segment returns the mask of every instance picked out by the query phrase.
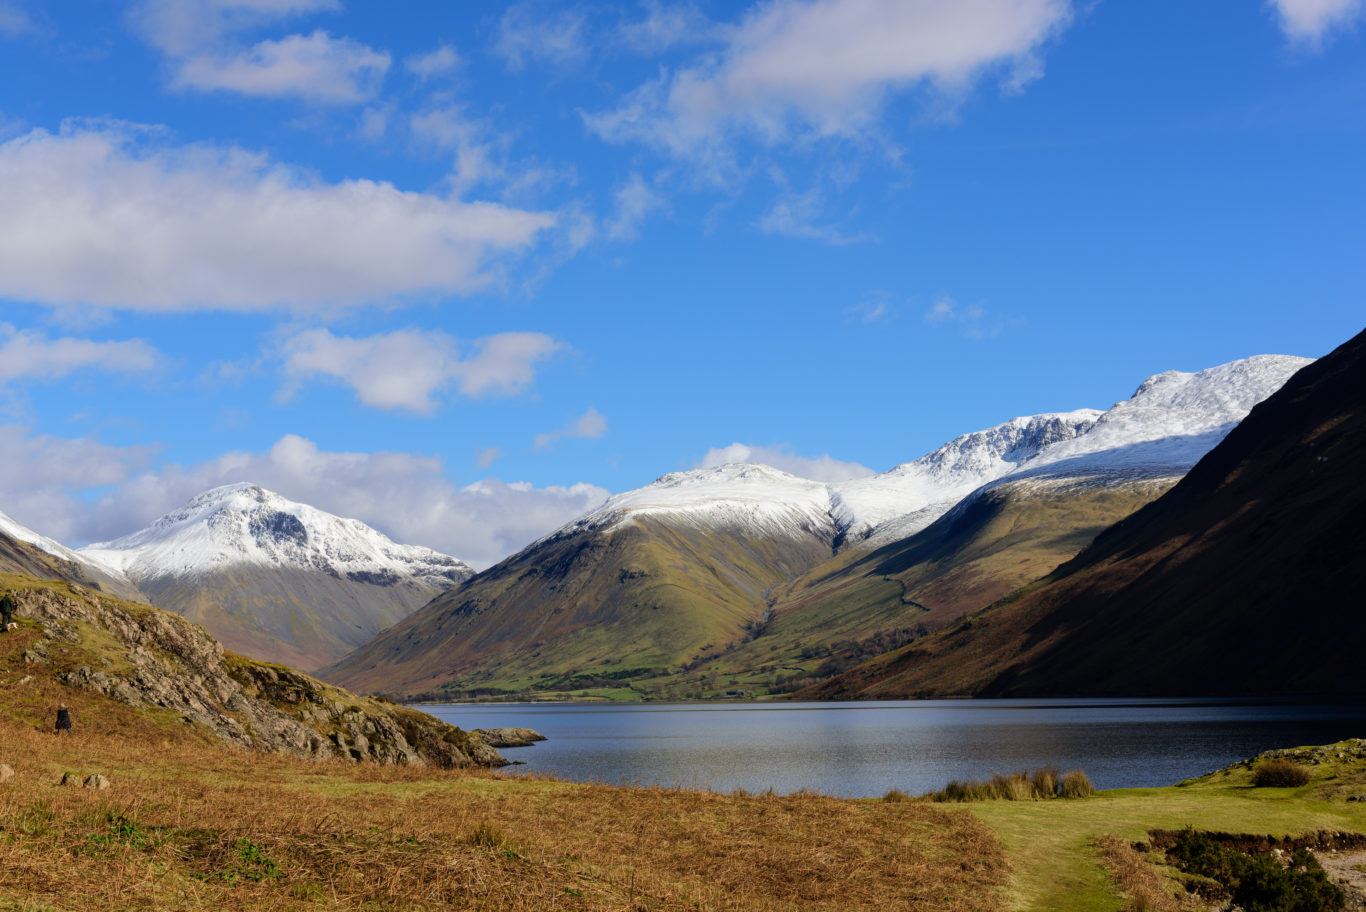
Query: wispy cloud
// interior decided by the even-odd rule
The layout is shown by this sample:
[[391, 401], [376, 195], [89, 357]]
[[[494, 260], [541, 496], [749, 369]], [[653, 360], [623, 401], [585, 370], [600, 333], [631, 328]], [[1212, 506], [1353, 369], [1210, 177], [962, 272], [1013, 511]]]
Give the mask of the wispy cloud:
[[822, 223], [824, 216], [824, 196], [818, 188], [801, 193], [785, 192], [772, 202], [768, 210], [756, 221], [755, 226], [764, 233], [803, 239], [816, 240], [835, 246], [843, 246], [874, 241], [876, 236], [866, 233], [848, 234], [833, 223]]
[[34, 330], [21, 330], [10, 324], [0, 322], [0, 383], [23, 379], [54, 380], [83, 369], [92, 369], [113, 373], [147, 373], [160, 367], [164, 359], [158, 350], [142, 340], [112, 341], [98, 341], [68, 337], [51, 339]]
[[625, 183], [618, 187], [614, 194], [614, 210], [604, 224], [605, 235], [612, 240], [630, 240], [637, 237], [641, 226], [649, 215], [666, 207], [666, 198], [638, 173], [633, 172]]
[[951, 325], [959, 329], [964, 337], [977, 341], [995, 337], [1006, 330], [1022, 325], [1024, 320], [988, 310], [980, 303], [962, 305], [950, 296], [939, 296], [924, 315], [925, 322], [931, 325]]
[[504, 59], [510, 70], [522, 70], [530, 61], [541, 61], [556, 66], [565, 66], [585, 60], [588, 55], [587, 19], [582, 11], [572, 9], [550, 10], [546, 4], [533, 1], [514, 4], [507, 9], [499, 22], [498, 34], [492, 50]]
[[595, 438], [603, 436], [607, 430], [606, 418], [594, 408], [590, 407], [584, 414], [572, 420], [562, 428], [535, 436], [533, 443], [534, 447], [539, 450], [549, 448], [563, 438]]
[[1366, 4], [1361, 0], [1269, 0], [1267, 5], [1274, 10], [1283, 32], [1293, 42], [1317, 48], [1331, 33], [1350, 29], [1361, 19], [1366, 11]]
[[564, 347], [552, 338], [541, 333], [503, 333], [477, 341], [467, 355], [456, 339], [445, 333], [404, 330], [361, 338], [335, 336], [325, 328], [305, 331], [286, 339], [282, 346], [283, 369], [290, 382], [283, 392], [288, 399], [304, 381], [316, 377], [330, 378], [349, 386], [363, 404], [376, 408], [431, 414], [438, 406], [440, 396], [451, 388], [468, 397], [505, 396], [522, 392], [534, 382], [538, 363]]
[[770, 447], [749, 445], [736, 442], [728, 446], [710, 449], [695, 465], [699, 468], [708, 468], [737, 463], [762, 463], [804, 478], [828, 483], [873, 476], [875, 471], [857, 463], [838, 460], [826, 454], [815, 458], [804, 457], [792, 452], [792, 448], [785, 443]]
[[461, 66], [463, 61], [451, 45], [443, 44], [429, 52], [410, 56], [403, 61], [406, 68], [424, 82], [437, 76], [452, 72]]
[[843, 309], [846, 316], [864, 323], [871, 323], [893, 318], [897, 313], [890, 293], [882, 290], [867, 292], [859, 302]]
[[721, 29], [704, 15], [697, 6], [691, 3], [666, 3], [659, 0], [645, 0], [645, 18], [623, 22], [617, 30], [621, 45], [643, 54], [655, 54], [679, 45], [714, 41], [720, 37]]
[[0, 220], [0, 295], [52, 305], [76, 305], [149, 311], [254, 310], [283, 307], [312, 310], [379, 301], [425, 292], [465, 293], [486, 285], [501, 257], [523, 250], [557, 222], [553, 214], [398, 189], [390, 184], [358, 179], [330, 183], [237, 147], [172, 146], [157, 129], [110, 122], [68, 122], [57, 135], [37, 129], [0, 145], [0, 199], [5, 200], [5, 218]]
[[28, 12], [16, 4], [8, 2], [0, 2], [0, 37], [9, 38], [15, 38], [36, 33], [38, 29], [34, 21]]
[[475, 463], [482, 469], [486, 469], [503, 456], [503, 454], [500, 448], [496, 446], [491, 446], [480, 451], [476, 456]]

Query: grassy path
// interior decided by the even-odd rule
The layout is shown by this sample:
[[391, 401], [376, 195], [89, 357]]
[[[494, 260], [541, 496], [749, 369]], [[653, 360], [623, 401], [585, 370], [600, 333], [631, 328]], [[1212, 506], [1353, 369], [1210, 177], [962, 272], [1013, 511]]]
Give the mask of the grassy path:
[[1189, 825], [1198, 829], [1271, 835], [1299, 834], [1322, 830], [1366, 832], [1366, 802], [1345, 802], [1344, 795], [1366, 790], [1365, 775], [1354, 765], [1327, 764], [1316, 770], [1315, 781], [1302, 789], [1252, 788], [1248, 771], [1236, 770], [1227, 776], [1216, 774], [1179, 787], [1104, 791], [1088, 799], [1072, 801], [989, 801], [964, 805], [988, 826], [1004, 844], [1011, 867], [1007, 904], [1011, 909], [1045, 912], [1110, 912], [1123, 908], [1123, 900], [1102, 868], [1093, 840], [1106, 834], [1132, 841], [1145, 840], [1148, 829], [1179, 829]]

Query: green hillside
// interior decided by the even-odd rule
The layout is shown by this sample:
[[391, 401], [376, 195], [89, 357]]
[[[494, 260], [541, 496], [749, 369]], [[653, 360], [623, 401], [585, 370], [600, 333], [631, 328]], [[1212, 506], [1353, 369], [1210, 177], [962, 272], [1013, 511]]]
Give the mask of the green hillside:
[[834, 556], [822, 537], [764, 539], [661, 517], [638, 517], [607, 530], [580, 530], [541, 543], [443, 596], [320, 675], [354, 689], [415, 698], [490, 697], [509, 694], [639, 699], [778, 694], [820, 680], [955, 621], [1075, 555], [1100, 530], [1162, 493], [1170, 479], [1105, 484], [1094, 479], [1005, 483], [904, 541], [873, 549], [853, 548]]

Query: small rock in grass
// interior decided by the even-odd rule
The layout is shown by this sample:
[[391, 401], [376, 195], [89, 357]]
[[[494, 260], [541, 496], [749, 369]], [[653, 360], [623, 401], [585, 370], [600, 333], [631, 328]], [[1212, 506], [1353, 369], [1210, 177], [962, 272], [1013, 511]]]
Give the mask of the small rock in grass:
[[84, 788], [91, 788], [99, 790], [107, 790], [112, 786], [106, 776], [99, 774], [93, 774], [85, 778], [82, 784]]
[[7, 764], [0, 764], [0, 783], [6, 782], [13, 778], [15, 774], [13, 768]]

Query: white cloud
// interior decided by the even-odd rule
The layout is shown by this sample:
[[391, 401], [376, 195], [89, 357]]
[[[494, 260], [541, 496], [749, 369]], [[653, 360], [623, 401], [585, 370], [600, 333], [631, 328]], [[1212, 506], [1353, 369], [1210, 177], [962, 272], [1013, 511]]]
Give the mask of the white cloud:
[[493, 446], [485, 449], [479, 452], [476, 457], [476, 464], [482, 469], [486, 469], [496, 461], [502, 457], [503, 453], [499, 447]]
[[951, 324], [957, 326], [965, 337], [977, 341], [998, 336], [1007, 329], [1018, 327], [1023, 324], [1023, 320], [988, 310], [978, 303], [961, 305], [952, 297], [940, 295], [924, 315], [925, 322], [931, 325]]
[[303, 14], [340, 10], [339, 0], [142, 0], [132, 5], [129, 16], [134, 25], [151, 44], [171, 56], [184, 57], [220, 42], [226, 37], [242, 31]]
[[588, 53], [585, 18], [582, 12], [574, 10], [548, 11], [542, 3], [525, 2], [508, 7], [500, 21], [498, 36], [493, 48], [494, 52], [505, 59], [509, 70], [520, 70], [531, 60], [541, 60], [556, 66], [565, 66], [576, 63], [586, 58]]
[[875, 471], [857, 463], [838, 460], [828, 455], [812, 458], [803, 457], [793, 453], [788, 445], [782, 444], [775, 447], [751, 446], [737, 442], [725, 447], [710, 449], [695, 466], [699, 468], [709, 468], [738, 463], [762, 463], [804, 478], [827, 483], [872, 476]]
[[10, 324], [0, 322], [0, 383], [25, 378], [48, 380], [59, 378], [78, 370], [89, 368], [116, 373], [144, 373], [160, 367], [163, 358], [158, 350], [141, 340], [103, 342], [67, 337], [51, 339], [34, 330], [20, 330]]
[[180, 61], [173, 83], [175, 87], [210, 91], [225, 90], [253, 96], [272, 97], [290, 96], [326, 103], [354, 103], [374, 98], [392, 61], [389, 56], [348, 38], [335, 38], [320, 30], [308, 35], [292, 35], [276, 40], [263, 40], [248, 49], [226, 53], [216, 52], [197, 54]]
[[63, 542], [85, 542], [98, 524], [94, 522], [90, 504], [78, 500], [78, 492], [120, 483], [146, 468], [155, 454], [155, 448], [148, 446], [115, 447], [90, 438], [68, 439], [44, 435], [32, 435], [27, 427], [15, 424], [0, 425], [0, 450], [4, 455], [4, 471], [0, 473], [0, 510], [33, 530]]
[[[92, 441], [29, 436], [23, 427], [0, 425], [0, 446], [6, 454], [6, 473], [0, 473], [0, 509], [36, 531], [72, 545], [115, 538], [135, 531], [205, 490], [222, 484], [251, 481], [293, 499], [344, 517], [358, 518], [399, 542], [424, 545], [458, 557], [478, 568], [486, 567], [602, 503], [609, 492], [591, 484], [537, 487], [527, 483], [487, 479], [459, 488], [444, 476], [441, 459], [401, 452], [328, 452], [301, 436], [285, 435], [266, 452], [231, 452], [190, 467], [170, 464], [147, 470], [151, 449], [143, 447], [115, 448]], [[92, 502], [79, 496], [100, 486], [113, 487]]]
[[417, 294], [471, 292], [492, 280], [500, 257], [523, 250], [555, 222], [555, 215], [396, 189], [392, 184], [357, 179], [331, 183], [240, 149], [205, 146], [174, 147], [159, 141], [156, 129], [123, 124], [67, 122], [58, 134], [36, 129], [0, 146], [0, 295], [48, 304], [158, 311], [337, 307]]
[[836, 246], [843, 246], [875, 240], [874, 236], [864, 233], [850, 235], [845, 233], [833, 224], [819, 224], [824, 208], [824, 196], [819, 190], [814, 188], [803, 193], [787, 192], [776, 198], [768, 210], [756, 221], [755, 226], [764, 233], [803, 239], [818, 240]]
[[664, 208], [666, 204], [665, 197], [647, 183], [639, 174], [633, 172], [626, 183], [616, 189], [614, 211], [604, 224], [606, 236], [614, 240], [630, 240], [636, 238], [645, 219], [652, 213]]
[[426, 53], [413, 55], [405, 59], [404, 63], [406, 68], [424, 82], [434, 77], [456, 70], [462, 63], [461, 58], [450, 45], [442, 44], [435, 49]]
[[523, 391], [534, 382], [537, 363], [564, 347], [549, 336], [538, 333], [503, 333], [479, 340], [472, 355], [462, 355], [457, 339], [438, 331], [404, 330], [362, 338], [340, 337], [323, 328], [301, 332], [283, 342], [284, 372], [293, 380], [285, 395], [291, 394], [302, 381], [319, 375], [339, 380], [353, 389], [362, 403], [376, 408], [431, 413], [437, 408], [437, 397], [452, 386], [465, 396], [511, 395]]
[[1044, 44], [1066, 24], [1070, 15], [1069, 0], [777, 0], [760, 6], [729, 31], [727, 45], [720, 53], [640, 87], [616, 110], [585, 117], [588, 126], [610, 141], [642, 140], [677, 156], [714, 159], [730, 133], [743, 133], [769, 145], [789, 142], [795, 136], [858, 136], [871, 130], [888, 93], [919, 88], [954, 94], [965, 92], [986, 70], [1003, 69], [1019, 78], [1040, 73], [1038, 56]]
[[323, 30], [264, 39], [248, 46], [239, 40], [241, 33], [297, 15], [339, 10], [337, 0], [145, 0], [134, 5], [129, 16], [143, 37], [169, 57], [175, 88], [214, 91], [226, 90], [261, 97], [295, 97], [328, 104], [354, 103], [375, 97], [392, 61], [389, 55], [346, 37], [334, 37]]
[[1268, 5], [1276, 11], [1282, 31], [1294, 42], [1317, 46], [1331, 30], [1350, 28], [1366, 11], [1366, 4], [1361, 0], [1270, 0]]
[[551, 432], [536, 435], [532, 444], [537, 450], [549, 448], [561, 439], [570, 438], [599, 438], [607, 432], [607, 423], [605, 417], [594, 408], [590, 407], [584, 414], [570, 421], [566, 426]]

